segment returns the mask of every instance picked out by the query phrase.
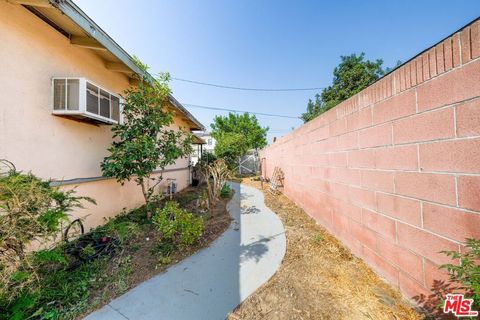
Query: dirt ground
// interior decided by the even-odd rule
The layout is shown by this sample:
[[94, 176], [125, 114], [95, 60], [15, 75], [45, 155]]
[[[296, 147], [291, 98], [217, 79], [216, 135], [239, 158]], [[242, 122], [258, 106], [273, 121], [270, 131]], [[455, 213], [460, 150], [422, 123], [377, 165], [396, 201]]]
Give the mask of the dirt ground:
[[[264, 190], [266, 204], [281, 218], [286, 230], [287, 250], [283, 263], [275, 275], [229, 315], [228, 320], [249, 319], [278, 319], [284, 320], [309, 319], [424, 319], [423, 315], [416, 311], [411, 304], [404, 300], [399, 293], [383, 281], [367, 266], [359, 259], [355, 257], [344, 246], [291, 201], [283, 195], [275, 196]], [[247, 178], [242, 182], [260, 189], [260, 182]]]

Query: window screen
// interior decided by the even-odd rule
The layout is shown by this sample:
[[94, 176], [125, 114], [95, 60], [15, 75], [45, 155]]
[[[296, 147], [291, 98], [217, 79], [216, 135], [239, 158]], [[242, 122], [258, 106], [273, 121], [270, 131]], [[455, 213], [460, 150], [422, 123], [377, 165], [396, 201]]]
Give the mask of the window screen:
[[67, 82], [67, 109], [70, 110], [79, 110], [79, 80], [77, 79], [68, 79]]
[[99, 88], [88, 82], [87, 81], [86, 100], [86, 109], [87, 111], [95, 114], [99, 114], [99, 94], [98, 92]]
[[104, 117], [110, 118], [110, 95], [109, 93], [102, 90], [100, 90], [100, 115]]
[[66, 80], [64, 79], [55, 79], [54, 82], [54, 110], [65, 110], [65, 102], [66, 88], [66, 84], [65, 86]]
[[120, 121], [120, 105], [119, 100], [117, 97], [113, 96], [111, 96], [112, 115], [112, 119], [118, 122]]

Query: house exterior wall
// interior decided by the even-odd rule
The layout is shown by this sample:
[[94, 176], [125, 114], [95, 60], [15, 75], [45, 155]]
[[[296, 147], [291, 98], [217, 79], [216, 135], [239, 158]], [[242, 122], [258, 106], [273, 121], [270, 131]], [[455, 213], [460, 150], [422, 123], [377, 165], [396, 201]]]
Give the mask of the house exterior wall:
[[[200, 135], [199, 135], [206, 143], [202, 145], [201, 150], [204, 153], [208, 152], [210, 153], [214, 153], [215, 143], [216, 145], [216, 140], [211, 136], [207, 134], [203, 135], [204, 134]], [[193, 145], [194, 151], [191, 157], [192, 164], [194, 165], [198, 162], [200, 154], [200, 146], [198, 145]]]
[[[43, 179], [66, 180], [101, 177], [100, 163], [108, 153], [107, 149], [112, 141], [111, 126], [103, 125], [98, 126], [52, 115], [51, 98], [51, 78], [57, 76], [84, 77], [115, 93], [120, 93], [130, 85], [126, 75], [107, 70], [102, 59], [91, 50], [71, 45], [69, 39], [21, 6], [0, 0], [0, 157], [12, 161], [19, 170], [32, 172]], [[98, 204], [85, 210], [79, 210], [76, 215], [88, 216], [85, 223], [90, 227], [103, 223], [103, 218], [112, 216], [120, 212], [123, 208], [130, 209], [139, 205], [143, 202], [140, 189], [132, 183], [122, 186], [111, 179], [84, 183], [79, 183], [77, 189], [79, 195], [89, 196], [97, 200]], [[177, 178], [178, 190], [186, 187], [189, 182], [189, 159], [179, 159], [175, 165], [169, 167], [170, 171], [164, 174], [165, 178]], [[188, 126], [176, 117], [173, 127]], [[72, 188], [78, 184], [72, 184], [63, 188]]]
[[388, 281], [410, 298], [420, 294], [427, 294], [435, 279], [444, 280], [447, 276], [438, 270], [438, 266], [450, 261], [440, 250], [465, 251], [461, 243], [468, 237], [480, 239], [480, 22], [479, 20], [413, 59], [364, 90], [267, 147], [262, 154], [267, 176], [271, 176], [275, 167], [280, 167], [285, 173], [284, 192], [320, 224], [325, 227]]

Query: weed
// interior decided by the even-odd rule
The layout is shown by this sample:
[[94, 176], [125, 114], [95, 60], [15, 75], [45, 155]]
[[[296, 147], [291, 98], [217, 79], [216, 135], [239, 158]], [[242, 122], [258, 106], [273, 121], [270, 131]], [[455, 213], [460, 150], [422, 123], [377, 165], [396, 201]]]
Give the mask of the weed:
[[467, 293], [468, 297], [473, 299], [474, 310], [480, 310], [480, 264], [478, 263], [480, 260], [480, 240], [476, 239], [466, 239], [465, 244], [466, 250], [460, 254], [458, 251], [441, 251], [453, 260], [459, 261], [459, 264], [446, 264], [441, 266], [440, 268], [444, 269], [450, 274], [450, 281], [456, 285], [460, 289]]
[[171, 258], [167, 256], [160, 256], [158, 259], [158, 263], [162, 265], [166, 265], [170, 263], [171, 263]]
[[87, 259], [94, 255], [96, 252], [96, 251], [92, 244], [88, 244], [88, 245], [81, 249], [80, 253], [80, 257]]
[[176, 250], [176, 246], [174, 242], [173, 241], [165, 240], [163, 241], [162, 241], [156, 246], [155, 251], [154, 253], [159, 254], [162, 256], [168, 256]]
[[129, 277], [134, 273], [132, 262], [132, 256], [124, 256], [117, 259], [118, 268], [111, 278], [107, 280], [114, 285], [114, 288], [117, 293], [122, 293], [129, 289], [128, 283]]
[[313, 234], [311, 238], [314, 243], [316, 244], [320, 244], [323, 240], [323, 235], [320, 233], [316, 233], [314, 234]]

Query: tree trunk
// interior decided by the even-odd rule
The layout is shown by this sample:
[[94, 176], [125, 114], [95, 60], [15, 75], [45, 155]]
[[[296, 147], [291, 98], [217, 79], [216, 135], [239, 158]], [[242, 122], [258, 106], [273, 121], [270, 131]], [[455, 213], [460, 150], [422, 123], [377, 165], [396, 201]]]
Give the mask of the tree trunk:
[[149, 205], [150, 196], [151, 196], [149, 188], [149, 179], [147, 178], [146, 180], [142, 179], [139, 183], [141, 186], [142, 194], [143, 194], [146, 206], [145, 205], [147, 212], [147, 219], [151, 221], [152, 215], [151, 209]]

